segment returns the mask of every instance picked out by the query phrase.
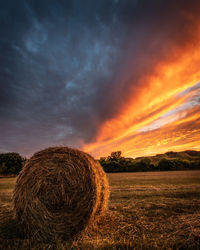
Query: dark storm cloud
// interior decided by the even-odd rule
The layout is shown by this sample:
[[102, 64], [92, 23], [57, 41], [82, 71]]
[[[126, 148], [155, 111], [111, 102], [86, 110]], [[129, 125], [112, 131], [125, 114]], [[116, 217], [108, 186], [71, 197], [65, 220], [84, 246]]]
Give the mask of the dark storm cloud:
[[[24, 154], [29, 154], [41, 148], [56, 144], [80, 147], [82, 143], [93, 141], [101, 124], [119, 112], [119, 107], [125, 103], [129, 90], [135, 86], [135, 93], [141, 87], [137, 84], [137, 79], [143, 74], [149, 71], [159, 58], [166, 57], [166, 51], [174, 41], [184, 43], [190, 30], [188, 19], [182, 14], [185, 10], [194, 13], [194, 19], [199, 9], [198, 1], [175, 1], [126, 1], [22, 1], [0, 1], [0, 28], [1, 32], [0, 45], [0, 151], [17, 151]], [[182, 32], [177, 32], [181, 28], [186, 30]]]

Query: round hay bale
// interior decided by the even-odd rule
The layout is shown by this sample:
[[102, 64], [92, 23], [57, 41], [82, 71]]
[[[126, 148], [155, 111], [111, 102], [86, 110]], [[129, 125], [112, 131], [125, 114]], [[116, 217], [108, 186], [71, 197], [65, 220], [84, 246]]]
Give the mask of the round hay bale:
[[23, 169], [18, 176], [13, 196], [16, 215], [19, 222], [22, 226], [25, 234], [28, 238], [45, 242], [54, 241], [58, 239], [70, 239], [82, 231], [87, 226], [92, 224], [100, 218], [104, 213], [107, 207], [109, 192], [108, 182], [105, 174], [100, 164], [89, 155], [83, 152], [67, 147], [51, 147], [36, 153], [28, 160]]

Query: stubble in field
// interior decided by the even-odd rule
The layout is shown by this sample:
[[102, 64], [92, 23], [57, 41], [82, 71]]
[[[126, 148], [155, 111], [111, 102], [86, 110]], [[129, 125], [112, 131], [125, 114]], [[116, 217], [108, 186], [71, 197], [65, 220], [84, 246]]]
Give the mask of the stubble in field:
[[107, 249], [200, 249], [200, 171], [175, 171], [173, 172], [157, 172], [135, 173], [128, 173], [108, 174], [111, 188], [111, 192], [109, 210], [105, 216], [99, 223], [98, 227], [92, 228], [87, 228], [85, 232], [72, 242], [57, 242], [53, 245], [41, 245], [24, 238], [14, 218], [12, 202], [11, 198], [15, 180], [14, 178], [0, 178], [0, 246], [9, 249], [26, 249], [31, 247], [33, 249], [70, 249], [86, 249], [90, 248]]

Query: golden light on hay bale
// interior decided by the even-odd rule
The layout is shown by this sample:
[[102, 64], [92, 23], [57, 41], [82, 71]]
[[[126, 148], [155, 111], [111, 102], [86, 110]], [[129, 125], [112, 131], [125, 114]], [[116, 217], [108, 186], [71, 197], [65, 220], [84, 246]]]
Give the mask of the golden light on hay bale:
[[100, 164], [89, 155], [81, 151], [65, 147], [48, 148], [37, 153], [27, 162], [17, 179], [16, 185], [13, 196], [14, 200], [14, 205], [17, 219], [22, 226], [27, 237], [37, 240], [44, 241], [53, 241], [57, 239], [69, 239], [81, 232], [87, 226], [92, 224], [100, 218], [104, 213], [107, 207], [109, 192], [109, 188], [106, 176]]

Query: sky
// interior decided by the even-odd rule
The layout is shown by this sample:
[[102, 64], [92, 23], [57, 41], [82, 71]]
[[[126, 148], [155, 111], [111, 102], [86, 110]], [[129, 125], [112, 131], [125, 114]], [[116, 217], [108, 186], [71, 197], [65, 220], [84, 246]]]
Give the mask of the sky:
[[98, 158], [104, 156], [108, 156], [111, 152], [121, 150], [123, 156], [135, 158], [141, 156], [152, 155], [169, 151], [179, 151], [191, 149], [200, 150], [200, 0], [166, 0], [103, 0], [99, 1], [89, 0], [50, 1], [28, 0], [13, 1], [15, 0], [0, 1], [0, 152], [17, 152], [24, 156], [29, 157], [35, 152], [50, 146], [69, 146], [83, 150]]

